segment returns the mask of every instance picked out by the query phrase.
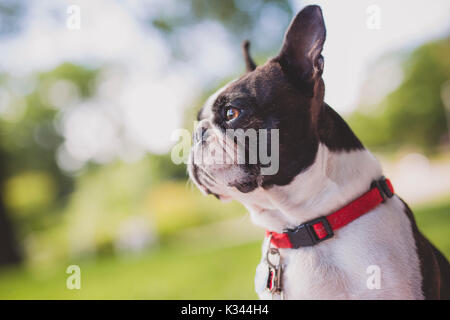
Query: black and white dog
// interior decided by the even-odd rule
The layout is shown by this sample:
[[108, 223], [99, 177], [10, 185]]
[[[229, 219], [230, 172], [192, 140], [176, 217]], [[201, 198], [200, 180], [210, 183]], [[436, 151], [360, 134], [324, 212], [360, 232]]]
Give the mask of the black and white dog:
[[[198, 115], [199, 123], [188, 169], [192, 179], [204, 193], [213, 194], [221, 200], [234, 199], [240, 201], [250, 211], [253, 222], [269, 231], [263, 245], [263, 256], [256, 273], [256, 290], [261, 299], [283, 297], [289, 299], [450, 299], [450, 265], [443, 255], [419, 232], [410, 209], [393, 191], [391, 183], [382, 178], [382, 170], [378, 161], [362, 144], [340, 116], [324, 102], [324, 84], [322, 77], [324, 62], [321, 52], [325, 41], [325, 28], [320, 6], [307, 6], [295, 17], [287, 30], [281, 50], [278, 56], [257, 67], [248, 54], [248, 44], [243, 46], [248, 72], [230, 83], [210, 97]], [[278, 129], [278, 171], [274, 174], [264, 174], [259, 159], [254, 163], [216, 163], [212, 161], [195, 161], [196, 154], [211, 149], [222, 149], [230, 159], [237, 148], [224, 148], [221, 143], [230, 139], [225, 132], [230, 129]], [[378, 271], [378, 285], [368, 286], [370, 270]]]

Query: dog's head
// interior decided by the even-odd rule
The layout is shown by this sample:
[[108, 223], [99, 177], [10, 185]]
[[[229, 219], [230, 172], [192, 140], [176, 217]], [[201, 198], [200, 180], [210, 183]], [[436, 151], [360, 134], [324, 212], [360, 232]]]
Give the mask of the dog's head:
[[[324, 62], [321, 54], [325, 39], [325, 28], [321, 10], [319, 6], [309, 6], [300, 11], [288, 27], [280, 53], [262, 66], [256, 67], [248, 53], [248, 43], [244, 43], [244, 53], [248, 71], [238, 79], [233, 81], [210, 97], [198, 115], [199, 123], [195, 132], [189, 171], [191, 177], [203, 192], [214, 194], [220, 198], [232, 197], [235, 192], [247, 193], [259, 188], [269, 188], [275, 185], [285, 185], [291, 182], [293, 178], [313, 163], [318, 149], [320, 130], [318, 123], [323, 106], [324, 87], [322, 76]], [[264, 148], [266, 157], [261, 152]]]

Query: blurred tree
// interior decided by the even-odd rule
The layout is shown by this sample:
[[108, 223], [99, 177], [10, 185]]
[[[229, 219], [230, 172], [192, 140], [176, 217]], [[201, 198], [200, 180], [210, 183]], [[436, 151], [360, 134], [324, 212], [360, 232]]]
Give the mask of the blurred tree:
[[[7, 178], [7, 155], [0, 148], [0, 266], [5, 265], [20, 263], [20, 251], [18, 247], [12, 225], [7, 214], [5, 204], [1, 190], [2, 182]], [[12, 1], [4, 0], [0, 2], [0, 38], [8, 37], [20, 30], [22, 19], [25, 13], [25, 8], [24, 1]]]
[[[21, 258], [20, 252], [17, 243], [16, 239], [11, 222], [7, 214], [2, 192], [0, 192], [0, 266], [14, 264], [20, 262]], [[0, 148], [0, 187], [6, 176], [5, 167], [5, 162], [6, 158], [4, 154]]]
[[[260, 48], [258, 54], [266, 56], [274, 53], [280, 47], [282, 38], [277, 35], [276, 39], [270, 38], [267, 34], [262, 35], [261, 27], [265, 26], [270, 30], [277, 26], [284, 30], [290, 21], [293, 14], [292, 3], [288, 0], [255, 0], [251, 1], [245, 0], [178, 0], [169, 5], [163, 1], [161, 7], [148, 6], [143, 8], [144, 13], [140, 12], [144, 17], [145, 21], [149, 27], [159, 30], [167, 41], [174, 57], [180, 59], [185, 59], [186, 55], [180, 41], [180, 37], [185, 37], [185, 31], [205, 22], [213, 22], [223, 25], [231, 39], [236, 41], [236, 48], [240, 42], [247, 38], [253, 40], [255, 45], [258, 40], [263, 44]], [[205, 37], [215, 36], [205, 31]]]
[[[53, 85], [59, 81], [68, 81], [76, 87], [81, 99], [85, 99], [92, 95], [92, 88], [91, 84], [96, 75], [97, 71], [70, 64], [62, 64], [53, 70], [38, 74], [30, 84], [25, 85], [19, 80], [5, 75], [1, 77], [0, 89], [8, 98], [0, 116], [0, 174], [0, 265], [17, 262], [19, 257], [12, 226], [8, 219], [13, 218], [14, 226], [18, 227], [19, 238], [33, 230], [45, 228], [50, 220], [43, 218], [55, 211], [54, 209], [64, 203], [63, 198], [73, 189], [73, 178], [63, 173], [58, 166], [55, 155], [63, 139], [57, 128], [55, 119], [59, 111], [51, 98]], [[30, 87], [24, 92], [22, 87]]]
[[25, 0], [2, 0], [0, 3], [0, 37], [6, 37], [11, 35], [21, 30], [23, 20], [22, 19], [26, 12]]
[[394, 150], [402, 145], [412, 145], [428, 153], [437, 151], [438, 147], [444, 143], [448, 145], [447, 133], [446, 112], [441, 96], [442, 85], [450, 79], [450, 37], [440, 41], [429, 43], [422, 46], [415, 50], [408, 56], [403, 65], [404, 77], [403, 81], [399, 87], [385, 97], [378, 107], [367, 110], [367, 106], [362, 106], [350, 116], [349, 121], [352, 127], [366, 145], [373, 148]]
[[259, 15], [265, 6], [270, 5], [276, 6], [282, 10], [292, 15], [292, 9], [290, 1], [286, 0], [255, 0], [251, 1], [243, 0], [177, 0], [175, 5], [170, 6], [165, 6], [159, 10], [157, 15], [152, 14], [156, 11], [151, 7], [146, 15], [151, 25], [166, 33], [172, 33], [180, 28], [193, 25], [206, 20], [213, 20], [222, 23], [229, 30], [236, 35], [241, 35], [246, 32], [249, 32], [259, 18]]
[[181, 180], [185, 181], [188, 177], [187, 173], [187, 169], [185, 165], [177, 165], [171, 160], [171, 156], [169, 152], [169, 154], [159, 155], [149, 155], [146, 160], [147, 160], [149, 168], [152, 173], [152, 179], [158, 182], [170, 180]]

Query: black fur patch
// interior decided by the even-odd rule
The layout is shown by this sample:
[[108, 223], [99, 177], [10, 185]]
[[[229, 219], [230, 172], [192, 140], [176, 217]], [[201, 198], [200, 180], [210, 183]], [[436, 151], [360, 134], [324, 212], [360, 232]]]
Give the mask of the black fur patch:
[[[285, 185], [290, 183], [295, 176], [313, 164], [315, 160], [319, 142], [324, 143], [331, 151], [347, 151], [364, 148], [363, 146], [342, 118], [330, 107], [321, 100], [319, 104], [318, 117], [314, 119], [312, 97], [292, 84], [283, 72], [281, 67], [277, 60], [272, 60], [265, 65], [245, 75], [233, 83], [217, 97], [212, 109], [214, 125], [224, 130], [229, 129], [279, 129], [280, 139], [279, 172], [275, 175], [261, 177], [260, 181], [262, 186], [266, 188], [275, 185]], [[240, 118], [228, 124], [224, 117], [224, 109], [229, 105], [239, 107], [242, 111]], [[258, 165], [248, 165], [244, 167], [253, 173]], [[253, 184], [254, 189], [258, 186]]]
[[422, 289], [425, 299], [430, 300], [435, 300], [439, 299], [450, 300], [450, 265], [447, 259], [443, 255], [419, 230], [415, 221], [414, 215], [408, 205], [402, 200], [405, 206], [405, 212], [411, 223], [413, 233], [419, 258], [422, 276]]
[[[323, 101], [324, 93], [324, 86], [322, 78], [323, 60], [321, 53], [325, 38], [325, 28], [320, 8], [316, 6], [308, 6], [294, 18], [287, 33], [279, 55], [262, 66], [257, 67], [229, 85], [217, 98], [212, 106], [213, 124], [223, 130], [230, 129], [279, 129], [279, 170], [277, 174], [263, 176], [259, 175], [261, 164], [249, 164], [242, 166], [253, 180], [234, 185], [245, 193], [258, 187], [269, 188], [274, 185], [287, 185], [296, 176], [314, 163], [320, 141], [333, 151], [347, 151], [364, 148], [361, 143], [341, 117]], [[229, 122], [225, 119], [225, 111], [228, 106], [238, 107], [241, 111], [239, 118]]]

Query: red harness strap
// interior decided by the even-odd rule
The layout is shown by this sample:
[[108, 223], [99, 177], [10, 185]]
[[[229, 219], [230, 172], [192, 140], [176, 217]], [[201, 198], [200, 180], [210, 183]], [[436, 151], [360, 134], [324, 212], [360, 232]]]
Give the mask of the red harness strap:
[[327, 216], [312, 220], [301, 225], [292, 230], [281, 233], [266, 231], [266, 236], [272, 235], [271, 239], [271, 243], [278, 248], [297, 248], [305, 246], [311, 246], [316, 244], [333, 236], [335, 230], [339, 229], [373, 209], [388, 198], [392, 197], [394, 193], [393, 187], [390, 181], [384, 177], [373, 182], [370, 190], [344, 207]]

